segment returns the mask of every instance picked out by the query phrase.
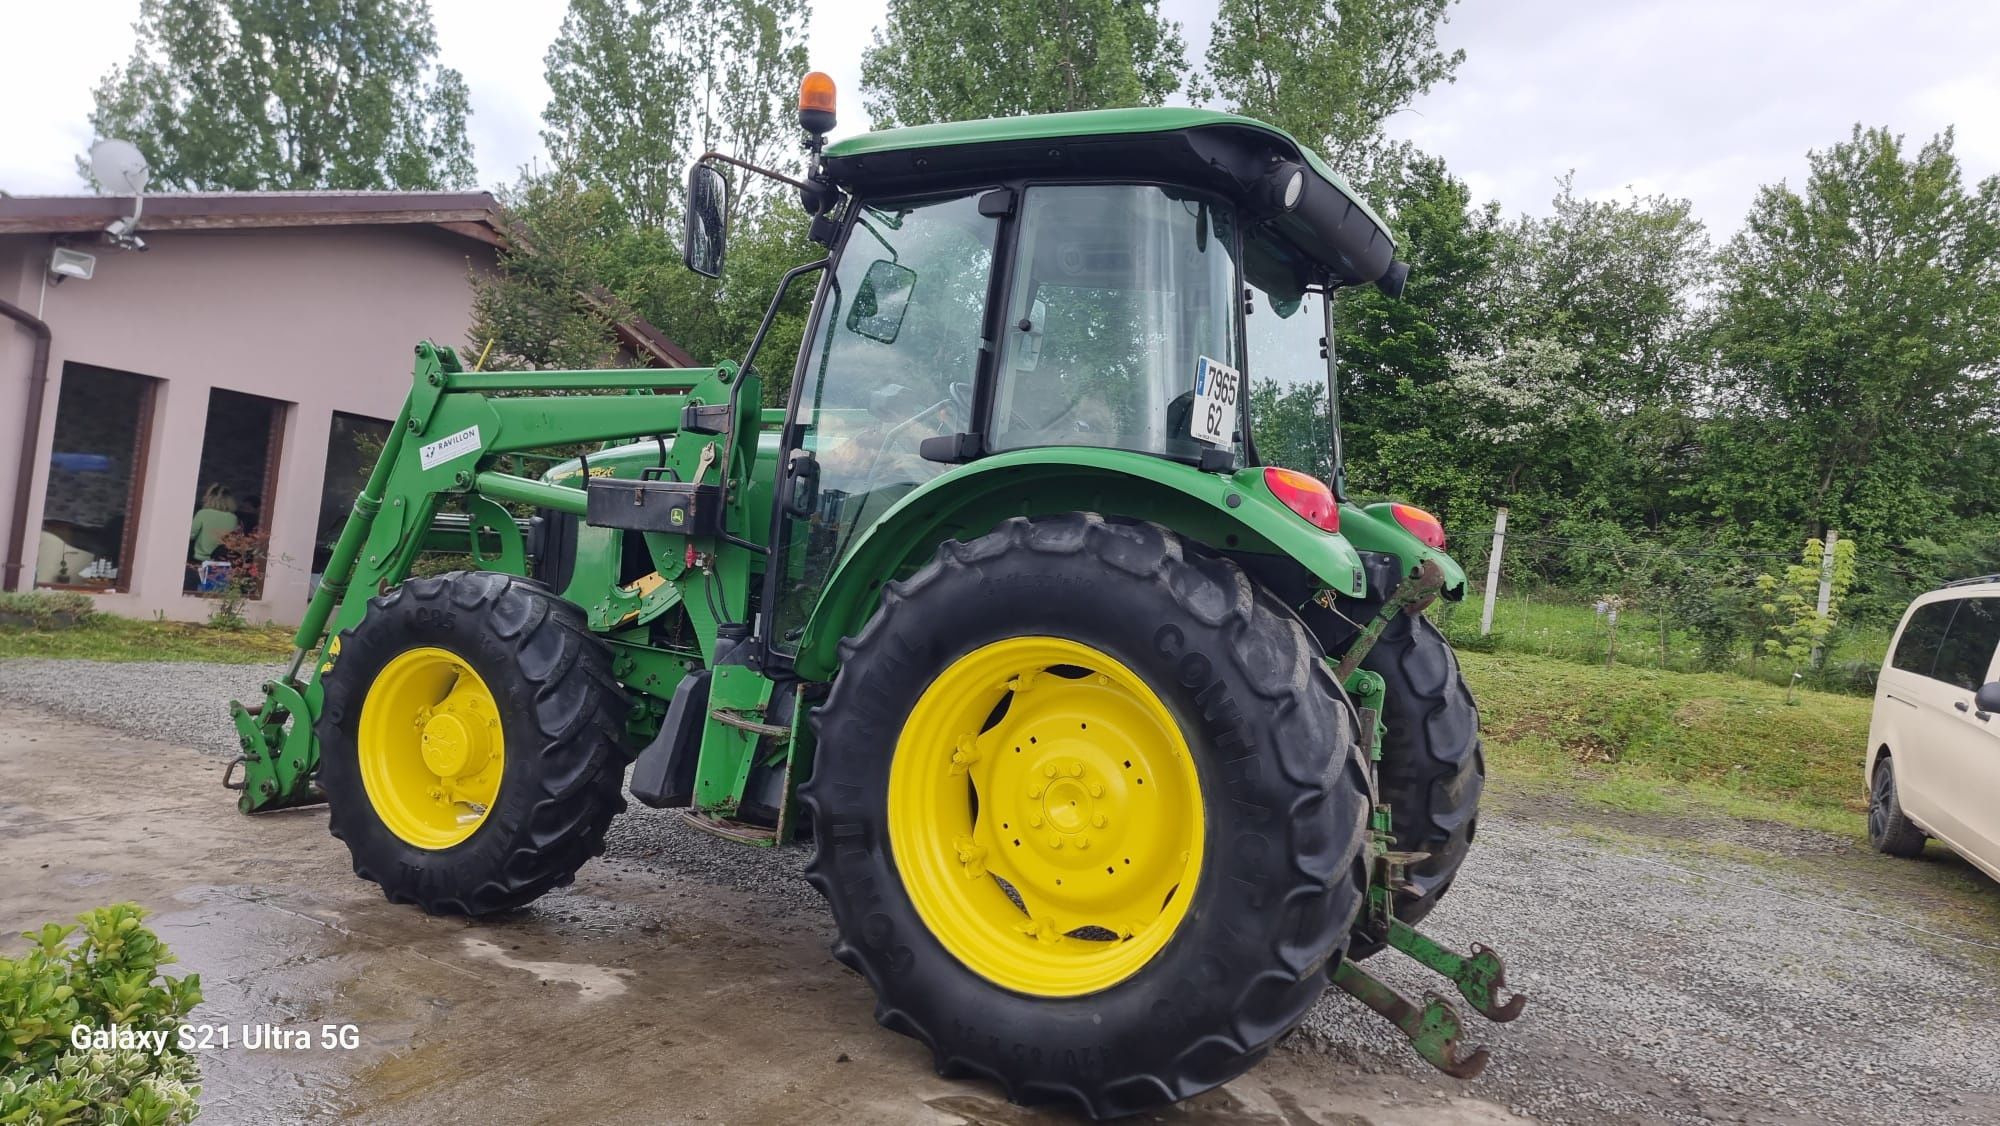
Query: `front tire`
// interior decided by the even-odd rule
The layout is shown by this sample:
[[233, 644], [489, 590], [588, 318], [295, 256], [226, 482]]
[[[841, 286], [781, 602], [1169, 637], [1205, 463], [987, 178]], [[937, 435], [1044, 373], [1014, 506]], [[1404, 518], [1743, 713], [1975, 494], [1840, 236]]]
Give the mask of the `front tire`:
[[812, 812], [817, 850], [807, 876], [829, 901], [840, 933], [834, 954], [867, 977], [878, 995], [877, 1020], [928, 1045], [941, 1075], [991, 1077], [1015, 1103], [1068, 1102], [1097, 1117], [1133, 1113], [1187, 1098], [1242, 1074], [1306, 1014], [1343, 951], [1367, 890], [1365, 831], [1371, 786], [1346, 702], [1301, 623], [1228, 560], [1191, 548], [1161, 527], [1076, 515], [1010, 521], [972, 543], [950, 542], [912, 579], [886, 586], [878, 614], [842, 649], [843, 665], [826, 705], [817, 712], [818, 764], [801, 797]]
[[370, 602], [363, 619], [331, 642], [316, 733], [321, 752], [319, 779], [330, 806], [330, 831], [348, 845], [356, 874], [379, 884], [391, 902], [414, 903], [430, 914], [480, 916], [515, 909], [570, 881], [584, 862], [601, 853], [610, 819], [625, 808], [622, 786], [626, 757], [619, 739], [627, 702], [610, 673], [610, 653], [588, 629], [582, 611], [532, 581], [493, 572], [459, 572], [440, 577], [412, 579]]

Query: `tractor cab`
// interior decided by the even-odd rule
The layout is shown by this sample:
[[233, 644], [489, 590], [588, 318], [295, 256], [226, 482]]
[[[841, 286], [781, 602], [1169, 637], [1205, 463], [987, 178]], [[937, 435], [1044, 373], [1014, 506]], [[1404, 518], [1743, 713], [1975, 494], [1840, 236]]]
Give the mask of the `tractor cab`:
[[[1184, 108], [1138, 108], [920, 126], [866, 134], [826, 146], [812, 133], [812, 166], [799, 192], [827, 248], [808, 336], [793, 373], [772, 542], [786, 564], [768, 570], [769, 647], [782, 658], [795, 653], [835, 571], [888, 512], [954, 468], [1022, 451], [1084, 448], [1150, 456], [1204, 474], [1232, 474], [1248, 466], [1281, 465], [1322, 483], [1330, 502], [1340, 482], [1328, 296], [1338, 287], [1372, 282], [1395, 291], [1404, 275], [1385, 225], [1318, 156], [1278, 130], [1236, 115]], [[722, 177], [700, 164], [690, 175], [687, 263], [704, 273], [718, 273], [726, 239]], [[831, 127], [831, 89], [822, 88], [814, 124]]]

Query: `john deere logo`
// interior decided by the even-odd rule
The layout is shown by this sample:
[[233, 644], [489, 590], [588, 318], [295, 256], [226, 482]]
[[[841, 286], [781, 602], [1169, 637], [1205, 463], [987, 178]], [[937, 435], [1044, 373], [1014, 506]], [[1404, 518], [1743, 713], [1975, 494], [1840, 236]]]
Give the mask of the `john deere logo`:
[[685, 523], [685, 513], [683, 509], [676, 508], [670, 510], [670, 523], [677, 526], [681, 525]]

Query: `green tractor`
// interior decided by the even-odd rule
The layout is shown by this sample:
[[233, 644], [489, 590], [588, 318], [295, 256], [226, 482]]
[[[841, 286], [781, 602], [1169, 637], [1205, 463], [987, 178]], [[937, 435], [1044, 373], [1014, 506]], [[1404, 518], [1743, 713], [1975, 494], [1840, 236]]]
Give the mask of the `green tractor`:
[[[1436, 993], [1412, 1003], [1365, 971], [1359, 960], [1391, 947], [1439, 972], [1488, 1019], [1518, 1015], [1493, 952], [1456, 953], [1413, 929], [1449, 887], [1472, 841], [1484, 772], [1474, 707], [1449, 646], [1421, 611], [1467, 590], [1436, 519], [1405, 505], [1356, 506], [1343, 497], [1329, 302], [1336, 288], [1373, 283], [1394, 296], [1406, 275], [1383, 223], [1318, 156], [1281, 131], [1238, 116], [1180, 107], [1085, 112], [885, 130], [830, 144], [832, 82], [815, 73], [801, 90], [808, 172], [796, 181], [711, 153], [689, 172], [686, 265], [716, 277], [726, 248], [726, 163], [797, 189], [824, 257], [787, 272], [742, 360], [687, 370], [469, 372], [450, 347], [417, 346], [413, 385], [299, 629], [292, 667], [255, 706], [232, 706], [243, 751], [227, 778], [248, 814], [322, 801], [359, 874], [429, 913], [481, 916], [513, 910], [574, 879], [631, 795], [749, 847], [812, 841], [809, 878], [831, 904], [838, 956], [874, 986], [880, 1023], [927, 1044], [941, 1074], [994, 1079], [1017, 1103], [1064, 1102], [1099, 1117], [1186, 1099], [1244, 1072], [1334, 983], [1388, 1017], [1440, 1069], [1469, 1078], [1487, 1057], [1462, 1045], [1458, 1010]], [[783, 411], [762, 408], [763, 341], [786, 293], [809, 284], [813, 309]], [[468, 554], [476, 570], [409, 578], [422, 552]], [[518, 454], [590, 450], [531, 478]]]

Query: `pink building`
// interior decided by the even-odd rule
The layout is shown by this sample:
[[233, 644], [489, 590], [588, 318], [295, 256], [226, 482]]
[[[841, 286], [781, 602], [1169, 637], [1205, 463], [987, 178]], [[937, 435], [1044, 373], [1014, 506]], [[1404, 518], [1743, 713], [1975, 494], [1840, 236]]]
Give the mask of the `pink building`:
[[[413, 344], [424, 338], [464, 347], [471, 319], [472, 275], [493, 268], [500, 242], [492, 198], [486, 193], [197, 193], [148, 197], [137, 229], [145, 249], [119, 248], [100, 234], [130, 210], [132, 200], [106, 197], [0, 197], [0, 551], [0, 586], [86, 590], [111, 614], [203, 620], [212, 607], [194, 587], [268, 541], [261, 585], [244, 612], [254, 620], [296, 621], [382, 434], [407, 392]], [[236, 549], [200, 550], [227, 537]]]

